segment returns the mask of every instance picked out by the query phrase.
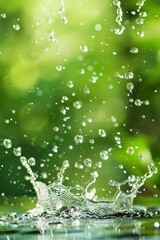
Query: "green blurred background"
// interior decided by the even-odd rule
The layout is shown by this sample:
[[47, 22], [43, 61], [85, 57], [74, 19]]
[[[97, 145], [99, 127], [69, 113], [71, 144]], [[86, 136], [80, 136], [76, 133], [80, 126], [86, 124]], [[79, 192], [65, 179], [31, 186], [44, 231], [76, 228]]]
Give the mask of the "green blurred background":
[[[139, 12], [137, 3], [143, 2], [134, 0], [122, 1], [123, 16], [122, 25], [126, 27], [124, 33], [120, 35], [115, 35], [115, 29], [119, 27], [116, 21], [117, 13], [117, 8], [111, 0], [106, 1], [68, 0], [64, 1], [65, 7], [65, 14], [69, 23], [64, 23], [59, 14], [60, 1], [56, 0], [20, 1], [16, 0], [10, 1], [0, 0], [0, 7], [0, 136], [1, 140], [0, 155], [0, 193], [3, 198], [11, 196], [35, 195], [30, 182], [25, 180], [26, 171], [21, 165], [18, 157], [14, 156], [13, 149], [4, 149], [3, 142], [4, 138], [11, 139], [14, 148], [21, 146], [23, 156], [36, 158], [36, 165], [31, 168], [39, 175], [38, 179], [48, 184], [56, 180], [56, 175], [64, 160], [69, 159], [70, 166], [66, 171], [64, 184], [74, 186], [78, 184], [83, 186], [90, 177], [92, 172], [98, 172], [99, 176], [96, 182], [92, 187], [96, 188], [98, 197], [109, 197], [114, 194], [115, 189], [110, 187], [108, 183], [111, 178], [122, 182], [129, 174], [142, 175], [147, 171], [147, 164], [154, 163], [159, 169], [160, 112], [160, 72], [159, 68], [160, 56], [160, 31], [159, 1], [147, 0]], [[147, 181], [142, 191], [144, 195], [158, 196], [160, 188], [159, 173]], [[83, 142], [76, 145], [75, 138], [76, 134], [83, 136]], [[101, 128], [107, 135], [103, 138], [100, 133]], [[131, 48], [138, 48], [138, 53], [132, 53]], [[129, 86], [133, 87], [133, 91], [129, 90]], [[105, 157], [104, 150], [108, 153]]]

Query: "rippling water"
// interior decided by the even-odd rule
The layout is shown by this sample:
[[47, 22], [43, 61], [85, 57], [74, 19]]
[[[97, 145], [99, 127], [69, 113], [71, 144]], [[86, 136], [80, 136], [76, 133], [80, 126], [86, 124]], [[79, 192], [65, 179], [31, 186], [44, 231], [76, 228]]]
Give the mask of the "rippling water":
[[108, 215], [102, 218], [97, 219], [93, 218], [79, 219], [67, 219], [56, 217], [46, 218], [46, 216], [43, 216], [30, 220], [28, 214], [18, 214], [10, 213], [8, 216], [0, 218], [0, 239], [60, 239], [116, 239], [133, 239], [137, 238], [142, 239], [159, 239], [160, 235], [160, 208], [156, 207], [153, 208], [135, 207], [132, 212], [128, 213], [127, 212]]

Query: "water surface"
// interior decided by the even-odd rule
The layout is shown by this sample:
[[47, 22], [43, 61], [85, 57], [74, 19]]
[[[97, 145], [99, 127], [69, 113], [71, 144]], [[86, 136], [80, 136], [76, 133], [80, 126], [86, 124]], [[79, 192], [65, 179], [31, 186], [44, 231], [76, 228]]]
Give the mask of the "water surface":
[[[58, 240], [63, 239], [117, 239], [121, 238], [124, 239], [160, 239], [160, 208], [158, 205], [160, 199], [155, 199], [153, 203], [154, 207], [150, 206], [146, 207], [139, 205], [134, 206], [132, 211], [107, 215], [102, 218], [96, 218], [91, 216], [85, 219], [73, 218], [47, 217], [44, 214], [40, 217], [33, 219], [29, 219], [28, 214], [26, 213], [17, 213], [11, 212], [7, 215], [1, 215], [0, 220], [0, 239], [38, 239], [36, 240], [43, 239], [54, 239]], [[150, 198], [142, 198], [138, 200], [142, 204], [146, 203], [147, 204], [151, 203]]]

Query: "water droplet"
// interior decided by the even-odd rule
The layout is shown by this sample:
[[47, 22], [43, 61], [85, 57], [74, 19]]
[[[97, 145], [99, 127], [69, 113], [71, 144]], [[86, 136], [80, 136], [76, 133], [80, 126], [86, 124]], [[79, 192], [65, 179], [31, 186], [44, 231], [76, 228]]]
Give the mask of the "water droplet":
[[86, 158], [84, 161], [84, 163], [86, 166], [87, 167], [91, 167], [92, 165], [92, 160], [90, 158]]
[[70, 165], [69, 166], [69, 161], [68, 160], [64, 160], [63, 163], [63, 168], [65, 169], [69, 167]]
[[14, 115], [16, 112], [16, 110], [13, 109], [12, 112]]
[[87, 119], [89, 123], [92, 123], [93, 122], [92, 118], [89, 118]]
[[16, 31], [20, 30], [20, 25], [18, 24], [14, 24], [13, 27]]
[[89, 94], [90, 93], [90, 89], [87, 87], [85, 87], [84, 92], [85, 94]]
[[2, 18], [6, 18], [6, 14], [4, 13], [2, 13], [1, 16]]
[[119, 169], [123, 169], [125, 167], [121, 164], [119, 165], [118, 166]]
[[133, 103], [135, 101], [133, 100], [135, 99], [131, 98], [130, 97], [129, 102]]
[[117, 12], [116, 10], [117, 14], [116, 20], [117, 24], [118, 22], [119, 28], [115, 29], [115, 34], [120, 35], [124, 32], [125, 28], [122, 24], [123, 16], [123, 11], [121, 5], [121, 1], [117, 0], [114, 0], [113, 3], [117, 8]]
[[62, 108], [61, 111], [62, 114], [65, 115], [67, 111], [66, 110], [65, 108]]
[[80, 48], [81, 51], [84, 52], [88, 52], [88, 47], [85, 45], [81, 45]]
[[20, 160], [22, 163], [23, 164], [25, 164], [27, 161], [26, 157], [22, 156], [21, 155]]
[[97, 178], [99, 175], [97, 171], [95, 171], [90, 174], [95, 178]]
[[102, 162], [100, 161], [96, 163], [96, 165], [98, 168], [102, 168]]
[[63, 71], [61, 70], [65, 69], [62, 65], [58, 65], [57, 67], [56, 65], [56, 70], [59, 71]]
[[8, 120], [7, 118], [5, 121], [6, 124], [9, 124], [10, 122], [9, 118]]
[[80, 109], [82, 106], [82, 102], [80, 101], [75, 101], [73, 104], [73, 105], [76, 109]]
[[154, 222], [154, 226], [155, 228], [159, 228], [160, 227], [160, 223], [158, 222]]
[[132, 16], [133, 15], [136, 15], [136, 11], [131, 11]]
[[98, 31], [100, 31], [102, 28], [101, 24], [96, 24], [95, 26], [95, 30]]
[[3, 143], [4, 147], [9, 148], [13, 147], [12, 146], [12, 141], [9, 139], [4, 139]]
[[53, 152], [57, 153], [58, 151], [58, 146], [55, 145], [52, 149]]
[[139, 158], [140, 160], [144, 160], [145, 159], [143, 154], [139, 154]]
[[127, 148], [126, 152], [131, 155], [134, 154], [135, 151], [133, 147], [131, 146]]
[[132, 79], [134, 77], [134, 73], [131, 71], [129, 71], [125, 73], [125, 78], [128, 79]]
[[59, 130], [59, 127], [55, 127], [52, 129], [56, 132], [60, 131]]
[[95, 140], [94, 142], [94, 139], [90, 139], [89, 142], [90, 144], [94, 144]]
[[84, 169], [84, 166], [81, 164], [77, 162], [75, 162], [74, 167], [78, 169]]
[[137, 32], [137, 33], [142, 39], [144, 36], [144, 32], [142, 31]]
[[100, 156], [102, 160], [108, 160], [109, 157], [108, 152], [107, 150], [102, 150], [104, 151], [100, 152]]
[[79, 73], [82, 75], [86, 74], [85, 73], [85, 71], [82, 67], [82, 69], [80, 69]]
[[73, 88], [74, 86], [73, 81], [69, 80], [71, 81], [68, 81], [67, 85], [69, 88]]
[[112, 53], [113, 55], [117, 55], [117, 52], [113, 51]]
[[127, 90], [128, 89], [131, 93], [134, 87], [134, 84], [130, 82], [128, 82], [126, 86]]
[[97, 82], [98, 78], [98, 76], [93, 76], [90, 78], [90, 82], [95, 83]]
[[65, 10], [64, 1], [62, 0], [60, 2], [60, 6], [59, 15], [62, 20], [64, 23], [65, 24], [69, 23], [68, 22], [68, 20], [66, 16], [65, 15]]
[[46, 179], [48, 176], [49, 175], [45, 172], [41, 172], [43, 173], [41, 175], [43, 179]]
[[31, 166], [35, 166], [36, 163], [35, 158], [31, 157], [28, 159], [28, 164]]
[[149, 100], [145, 100], [144, 103], [147, 107], [150, 103]]
[[122, 79], [124, 78], [124, 75], [120, 74], [119, 72], [115, 72], [114, 76]]
[[14, 155], [17, 156], [21, 156], [21, 147], [16, 147], [18, 148], [14, 148], [13, 151]]
[[147, 13], [144, 11], [145, 12], [140, 12], [139, 16], [142, 17], [147, 17]]
[[106, 133], [104, 129], [99, 129], [98, 132], [99, 136], [104, 137], [106, 137]]
[[56, 38], [55, 37], [55, 33], [52, 31], [50, 31], [49, 34], [49, 41], [52, 42], [58, 42]]
[[81, 135], [76, 135], [74, 138], [75, 143], [78, 144], [82, 144], [83, 142], [83, 136]]
[[130, 50], [130, 52], [134, 54], [138, 53], [139, 49], [136, 47], [132, 47]]
[[142, 25], [144, 23], [144, 19], [142, 18], [137, 18], [136, 21], [137, 26], [138, 25]]
[[125, 28], [124, 26], [121, 26], [121, 28], [115, 29], [115, 33], [116, 35], [120, 35], [124, 32]]
[[84, 128], [86, 125], [87, 125], [85, 121], [84, 121], [81, 123]]
[[156, 174], [158, 171], [156, 167], [155, 168], [154, 164], [152, 164], [148, 165], [148, 167], [149, 173]]
[[67, 101], [70, 99], [66, 96], [62, 96], [62, 100]]
[[143, 102], [139, 99], [136, 99], [134, 103], [135, 103], [136, 106], [141, 106]]

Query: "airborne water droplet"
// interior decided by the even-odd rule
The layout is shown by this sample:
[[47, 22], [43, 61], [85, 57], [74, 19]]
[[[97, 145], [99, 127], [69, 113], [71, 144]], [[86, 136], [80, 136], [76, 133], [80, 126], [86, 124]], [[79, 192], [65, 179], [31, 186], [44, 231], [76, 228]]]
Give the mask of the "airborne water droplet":
[[36, 163], [35, 158], [32, 157], [28, 159], [28, 163], [30, 166], [34, 166]]
[[143, 154], [139, 154], [139, 158], [140, 160], [144, 160], [145, 158]]
[[131, 155], [135, 153], [133, 152], [135, 152], [133, 147], [131, 146], [127, 148], [126, 152]]
[[50, 31], [49, 34], [49, 41], [52, 42], [58, 43], [56, 42], [58, 42], [56, 38], [55, 39], [55, 35], [53, 31]]
[[84, 52], [88, 52], [88, 47], [85, 45], [81, 45], [80, 48], [81, 51]]
[[56, 65], [56, 70], [60, 72], [61, 71], [64, 69], [65, 69], [62, 65], [58, 65], [57, 67]]
[[125, 78], [128, 79], [132, 79], [134, 77], [134, 73], [131, 71], [129, 71], [125, 73]]
[[98, 31], [100, 31], [102, 28], [101, 24], [96, 24], [95, 26], [95, 30]]
[[138, 50], [139, 51], [137, 47], [133, 47], [130, 49], [130, 53], [136, 54], [137, 52], [138, 54]]
[[1, 16], [2, 18], [6, 18], [6, 14], [4, 13], [2, 13]]
[[120, 35], [124, 32], [125, 28], [122, 24], [123, 16], [123, 11], [121, 5], [121, 1], [117, 0], [114, 0], [113, 3], [117, 8], [117, 12], [116, 10], [117, 14], [116, 20], [117, 24], [118, 22], [119, 28], [115, 29], [115, 34]]
[[144, 23], [144, 19], [142, 18], [137, 18], [136, 21], [137, 26], [138, 25], [142, 25]]
[[73, 88], [74, 86], [73, 81], [69, 80], [71, 81], [68, 81], [67, 85], [69, 88]]
[[76, 109], [80, 109], [82, 106], [82, 102], [80, 101], [75, 101], [73, 104], [73, 105]]
[[147, 13], [144, 11], [145, 12], [140, 12], [139, 16], [142, 17], [147, 17]]
[[18, 148], [14, 148], [13, 151], [14, 155], [17, 156], [21, 156], [21, 147], [16, 147]]
[[128, 82], [126, 86], [127, 90], [128, 89], [131, 93], [134, 87], [134, 84], [130, 82]]
[[20, 30], [20, 25], [18, 24], [14, 24], [13, 27], [16, 31]]
[[108, 155], [108, 151], [106, 150], [102, 150], [104, 151], [100, 152], [100, 156], [102, 160], [108, 160], [109, 156]]
[[92, 165], [92, 160], [90, 158], [86, 158], [84, 161], [84, 163], [86, 166], [87, 167], [91, 167]]
[[100, 129], [98, 130], [99, 136], [104, 137], [106, 137], [106, 133], [104, 129]]
[[137, 33], [142, 39], [144, 36], [144, 32], [142, 31], [137, 32]]
[[140, 99], [136, 99], [135, 102], [136, 107], [137, 106], [141, 106], [142, 105], [142, 101]]
[[65, 10], [64, 1], [62, 0], [60, 0], [60, 6], [59, 15], [60, 17], [64, 23], [65, 24], [69, 23], [68, 22], [68, 20], [66, 16], [65, 15]]
[[59, 127], [55, 127], [52, 129], [56, 132], [60, 131], [59, 130]]
[[4, 139], [3, 143], [4, 147], [9, 148], [13, 147], [12, 146], [12, 141], [9, 139]]
[[94, 142], [94, 139], [90, 139], [89, 142], [90, 144], [94, 144], [95, 140]]
[[135, 11], [131, 11], [132, 16], [133, 15], [136, 15], [136, 12]]
[[79, 144], [82, 144], [83, 142], [83, 136], [81, 135], [77, 135], [74, 137], [75, 143]]
[[85, 87], [84, 92], [85, 94], [89, 94], [90, 93], [90, 89], [87, 87]]

